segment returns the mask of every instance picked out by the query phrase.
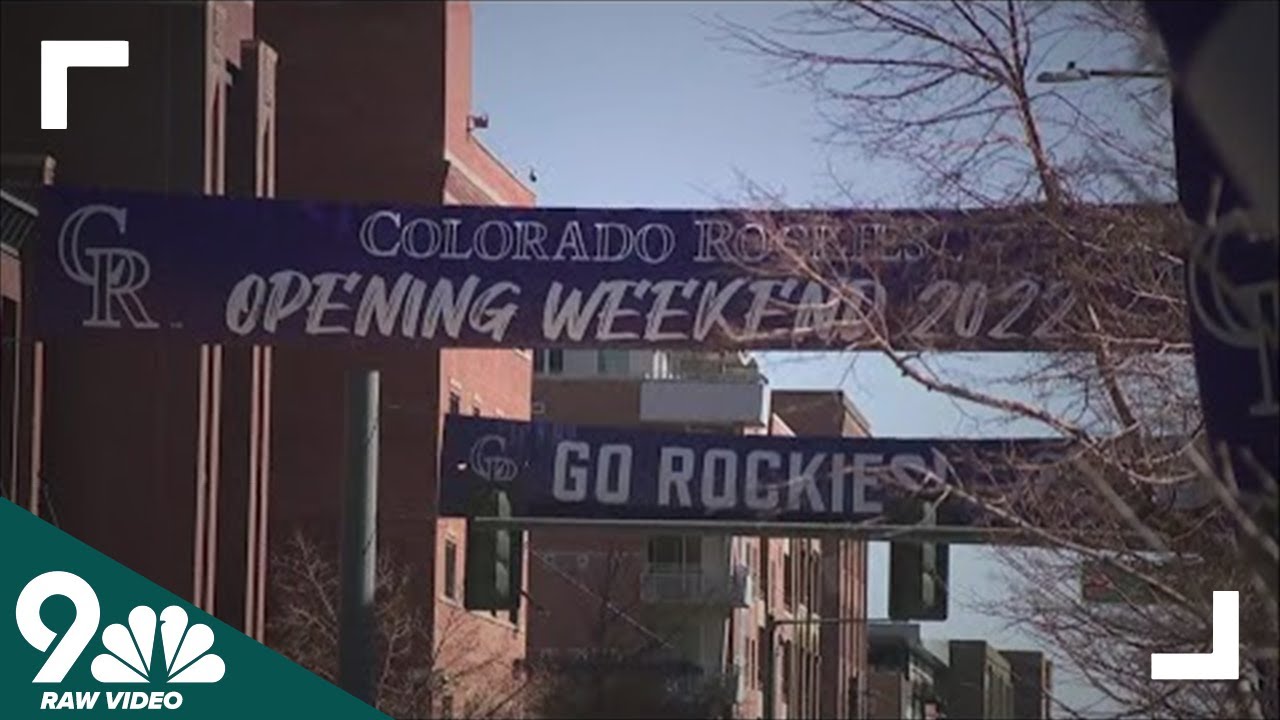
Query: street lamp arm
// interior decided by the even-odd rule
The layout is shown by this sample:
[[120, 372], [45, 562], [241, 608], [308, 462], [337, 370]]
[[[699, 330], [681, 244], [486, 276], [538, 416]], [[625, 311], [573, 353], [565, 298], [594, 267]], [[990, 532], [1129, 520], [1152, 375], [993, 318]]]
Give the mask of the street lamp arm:
[[1036, 78], [1037, 82], [1044, 83], [1065, 83], [1085, 81], [1094, 78], [1141, 78], [1166, 79], [1170, 77], [1169, 73], [1161, 71], [1116, 69], [1092, 69], [1080, 68], [1073, 62], [1069, 62], [1063, 71], [1047, 71], [1039, 73]]
[[845, 617], [843, 618], [828, 618], [806, 619], [792, 618], [794, 619], [778, 619], [772, 620], [773, 627], [801, 625], [817, 625], [848, 624], [868, 622], [870, 618], [858, 617]]
[[1084, 71], [1090, 76], [1105, 77], [1134, 78], [1156, 78], [1161, 79], [1169, 77], [1169, 73], [1158, 71], [1124, 70], [1106, 69], [1089, 69]]

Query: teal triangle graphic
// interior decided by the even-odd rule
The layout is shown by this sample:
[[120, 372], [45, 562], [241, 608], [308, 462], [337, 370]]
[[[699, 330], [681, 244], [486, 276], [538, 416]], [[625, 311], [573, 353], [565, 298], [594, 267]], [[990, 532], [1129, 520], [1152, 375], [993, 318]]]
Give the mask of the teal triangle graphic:
[[351, 695], [9, 501], [0, 500], [0, 717], [17, 718], [109, 716], [124, 707], [168, 718], [244, 718], [331, 717], [356, 720], [387, 717]]

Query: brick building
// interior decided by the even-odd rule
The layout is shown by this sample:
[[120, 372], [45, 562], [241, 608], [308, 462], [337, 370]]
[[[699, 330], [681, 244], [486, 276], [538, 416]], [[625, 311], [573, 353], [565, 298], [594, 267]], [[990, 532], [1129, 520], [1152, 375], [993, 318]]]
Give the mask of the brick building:
[[1013, 685], [1013, 716], [1019, 720], [1046, 720], [1051, 717], [1052, 695], [1053, 691], [1052, 680], [1053, 663], [1041, 652], [1002, 650], [1002, 654], [1010, 665]]
[[869, 666], [865, 717], [875, 720], [926, 720], [939, 717], [965, 717], [950, 714], [943, 705], [947, 675], [947, 664], [938, 655], [946, 652], [935, 653], [921, 637], [921, 625], [913, 623], [880, 621], [868, 625], [868, 662]]
[[[466, 3], [351, 2], [347, 3], [265, 3], [258, 5], [259, 27], [281, 52], [279, 132], [279, 196], [290, 198], [420, 204], [533, 205], [534, 195], [482, 145], [472, 130], [470, 6]], [[437, 462], [444, 415], [450, 412], [528, 420], [532, 358], [527, 350], [393, 350], [358, 354], [277, 347], [276, 440], [273, 446], [272, 524], [277, 537], [298, 527], [321, 536], [336, 529], [344, 468], [344, 372], [375, 367], [382, 373], [382, 400], [379, 516], [381, 548], [414, 571], [413, 593], [432, 618], [435, 646], [453, 649], [437, 662], [468, 667], [486, 664], [509, 677], [514, 662], [525, 655], [524, 615], [465, 613], [461, 608], [466, 537], [461, 520], [436, 518]], [[478, 676], [472, 686], [439, 698], [438, 705], [460, 704], [486, 681]]]
[[[34, 344], [23, 333], [21, 313], [15, 309], [13, 361], [5, 370], [17, 375], [9, 404], [11, 452], [4, 470], [6, 493], [18, 503], [206, 610], [211, 610], [254, 637], [262, 637], [271, 383], [270, 350], [139, 339], [66, 339]], [[48, 3], [1, 5], [0, 136], [5, 191], [34, 204], [37, 188], [47, 183], [186, 194], [269, 196], [272, 191], [274, 133], [272, 92], [276, 52], [255, 33], [252, 3]], [[40, 130], [40, 40], [129, 40], [131, 62], [128, 68], [73, 69], [68, 74], [68, 128], [64, 130]], [[21, 284], [22, 305], [35, 301], [12, 256], [6, 258], [6, 285]], [[24, 254], [44, 239], [32, 236], [21, 242]], [[4, 212], [12, 219], [23, 212], [8, 201]]]
[[982, 640], [951, 640], [948, 644], [949, 655], [945, 686], [945, 705], [948, 717], [999, 720], [1015, 718], [1014, 704], [1015, 698], [1011, 663], [1005, 655]]
[[[379, 545], [411, 571], [413, 605], [436, 633], [418, 648], [420, 661], [445, 631], [467, 633], [459, 665], [487, 662], [507, 678], [525, 648], [525, 617], [464, 613], [459, 602], [466, 539], [459, 522], [436, 517], [437, 457], [443, 417], [448, 411], [528, 419], [532, 357], [524, 350], [317, 350], [300, 346], [240, 347], [106, 340], [33, 343], [23, 336], [18, 302], [22, 268], [9, 253], [3, 258], [6, 348], [6, 411], [3, 492], [60, 527], [258, 639], [271, 640], [270, 556], [298, 530], [313, 538], [335, 563], [345, 454], [345, 371], [377, 368], [382, 378]], [[370, 202], [532, 205], [535, 197], [472, 133], [470, 98], [471, 29], [468, 3], [49, 2], [3, 5], [3, 120], [4, 186], [19, 203], [44, 182], [148, 191]], [[130, 42], [130, 67], [70, 71], [68, 131], [39, 130], [39, 39], [124, 39]], [[436, 704], [464, 703], [469, 690], [456, 684]], [[20, 217], [19, 204], [6, 202], [5, 217]], [[147, 512], [148, 522], [120, 523]]]
[[[858, 718], [863, 716], [862, 699], [864, 695], [867, 672], [867, 546], [865, 542], [829, 537], [820, 540], [819, 553], [821, 560], [818, 614], [825, 620], [841, 620], [820, 625], [820, 672], [815, 680], [820, 704], [818, 718]], [[870, 435], [870, 425], [842, 391], [775, 390], [772, 394], [772, 412], [784, 421], [799, 436], [830, 437], [857, 437]]]
[[[619, 672], [651, 678], [649, 686], [666, 695], [645, 710], [652, 714], [736, 709], [738, 717], [759, 700], [758, 677], [751, 671], [758, 656], [747, 653], [747, 637], [754, 632], [748, 619], [763, 603], [758, 566], [750, 564], [760, 556], [755, 538], [652, 532], [635, 532], [579, 527], [530, 531], [529, 593], [534, 612], [530, 619], [529, 655], [540, 662], [570, 668], [576, 662], [620, 661]], [[566, 423], [736, 434], [767, 432], [767, 389], [758, 372], [735, 355], [717, 356], [640, 351], [550, 350], [537, 352], [533, 404], [536, 417]], [[699, 702], [704, 704], [686, 708], [681, 702]], [[602, 612], [610, 605], [620, 613]]]
[[[531, 658], [576, 658], [587, 663], [630, 658], [632, 668], [643, 666], [642, 660], [685, 660], [691, 675], [671, 686], [690, 696], [696, 683], [718, 687], [737, 717], [765, 717], [770, 657], [773, 661], [773, 717], [857, 717], [857, 695], [865, 659], [863, 624], [829, 625], [813, 622], [827, 615], [857, 619], [865, 616], [865, 550], [857, 545], [806, 539], [719, 536], [559, 527], [530, 532], [529, 592], [536, 609], [528, 630]], [[553, 350], [536, 353], [534, 394], [534, 416], [560, 422], [730, 434], [800, 434], [785, 416], [789, 414], [810, 433], [824, 435], [865, 434], [865, 423], [847, 401], [828, 402], [842, 393], [813, 395], [770, 393], [754, 364], [735, 354], [629, 351]], [[766, 636], [767, 617], [778, 623], [771, 644]], [[600, 612], [608, 604], [623, 610], [625, 618]], [[662, 647], [659, 638], [674, 638], [673, 647]]]

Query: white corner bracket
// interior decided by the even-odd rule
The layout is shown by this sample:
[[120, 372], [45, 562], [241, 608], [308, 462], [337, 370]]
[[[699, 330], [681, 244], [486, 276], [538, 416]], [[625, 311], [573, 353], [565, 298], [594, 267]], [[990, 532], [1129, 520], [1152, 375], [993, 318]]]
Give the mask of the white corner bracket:
[[67, 70], [71, 67], [127, 67], [129, 63], [129, 41], [82, 41], [46, 40], [41, 42], [40, 86], [41, 92], [41, 129], [67, 129], [67, 97], [68, 93]]
[[1239, 624], [1239, 591], [1213, 591], [1212, 652], [1200, 654], [1194, 653], [1152, 653], [1151, 658], [1151, 680], [1238, 680], [1240, 672]]

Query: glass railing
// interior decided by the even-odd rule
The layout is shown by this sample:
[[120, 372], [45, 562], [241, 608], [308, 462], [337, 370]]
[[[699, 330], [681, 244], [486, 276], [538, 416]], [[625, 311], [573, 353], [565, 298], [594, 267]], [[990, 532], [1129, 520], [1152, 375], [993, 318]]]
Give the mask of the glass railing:
[[666, 569], [659, 566], [648, 569], [642, 574], [641, 583], [642, 600], [652, 603], [694, 604], [745, 607], [751, 600], [749, 572], [745, 566], [737, 566], [727, 575], [713, 575], [701, 569]]

